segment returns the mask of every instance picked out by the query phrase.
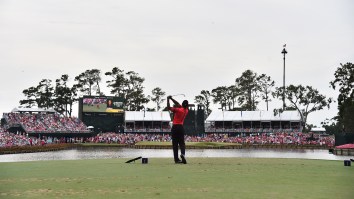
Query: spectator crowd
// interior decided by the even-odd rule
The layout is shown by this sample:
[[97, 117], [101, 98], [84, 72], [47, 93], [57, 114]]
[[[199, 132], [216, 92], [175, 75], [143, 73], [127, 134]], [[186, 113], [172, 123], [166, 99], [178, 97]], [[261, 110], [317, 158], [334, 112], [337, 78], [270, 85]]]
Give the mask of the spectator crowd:
[[6, 147], [19, 146], [34, 145], [38, 145], [40, 142], [40, 140], [36, 138], [30, 138], [24, 134], [22, 134], [16, 133], [16, 134], [8, 132], [2, 128], [0, 126], [0, 147]]
[[48, 144], [70, 143], [82, 143], [84, 142], [84, 138], [80, 137], [76, 137], [66, 138], [65, 137], [59, 138], [49, 136], [45, 136], [37, 137], [28, 136], [28, 134], [19, 132], [15, 133], [12, 133], [7, 131], [3, 128], [0, 127], [0, 147], [4, 147], [25, 146], [36, 146], [40, 145], [42, 146]]
[[[56, 143], [103, 143], [112, 144], [112, 143], [133, 145], [136, 143], [143, 141], [166, 142], [171, 142], [172, 138], [170, 134], [156, 134], [118, 133], [101, 133], [89, 138], [75, 137], [77, 138], [61, 138], [42, 136], [41, 138], [31, 137], [24, 133], [12, 133], [8, 132], [2, 128], [0, 128], [0, 147], [22, 146], [31, 145], [40, 145]], [[228, 143], [251, 144], [282, 144], [305, 145], [316, 145], [333, 147], [335, 141], [334, 136], [298, 132], [299, 133], [282, 133], [270, 134], [262, 133], [264, 134], [230, 136], [227, 134], [213, 134], [191, 135], [186, 135], [185, 138], [186, 142], [219, 142]]]
[[40, 133], [77, 133], [86, 132], [86, 133], [90, 132], [86, 125], [82, 121], [77, 118], [73, 117], [62, 117], [58, 114], [38, 114], [22, 113], [13, 112], [9, 113], [4, 113], [4, 117], [7, 122], [7, 125], [10, 127], [14, 125], [21, 125], [25, 131], [29, 133], [33, 132]]
[[[234, 136], [230, 136], [227, 134], [213, 134], [191, 135], [185, 135], [185, 142], [219, 142], [228, 143], [251, 144], [283, 144], [306, 145], [325, 145], [330, 147], [334, 146], [334, 136], [326, 136], [318, 134], [297, 132], [288, 133], [288, 132], [282, 133], [269, 133], [247, 134], [240, 135]], [[171, 142], [172, 138], [170, 134], [145, 134], [123, 133], [101, 133], [96, 136], [86, 139], [85, 142], [96, 143], [107, 143], [130, 144], [134, 144], [141, 141]]]

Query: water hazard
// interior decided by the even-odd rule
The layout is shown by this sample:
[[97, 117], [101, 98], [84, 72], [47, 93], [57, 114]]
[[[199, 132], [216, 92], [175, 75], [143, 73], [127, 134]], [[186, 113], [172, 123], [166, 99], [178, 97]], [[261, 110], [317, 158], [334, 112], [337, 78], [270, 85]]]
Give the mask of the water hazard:
[[[0, 155], [0, 162], [11, 162], [34, 161], [61, 160], [70, 160], [93, 159], [127, 158], [134, 158], [140, 156], [150, 158], [173, 158], [172, 149], [142, 149], [120, 148], [91, 148], [89, 149], [74, 149], [57, 151], [34, 153], [10, 154]], [[330, 154], [328, 150], [297, 149], [289, 150], [265, 149], [191, 149], [186, 151], [186, 157], [200, 157], [204, 158], [213, 157], [224, 157], [247, 158], [290, 158], [309, 159], [332, 160], [344, 160], [354, 158], [350, 156], [341, 156]]]

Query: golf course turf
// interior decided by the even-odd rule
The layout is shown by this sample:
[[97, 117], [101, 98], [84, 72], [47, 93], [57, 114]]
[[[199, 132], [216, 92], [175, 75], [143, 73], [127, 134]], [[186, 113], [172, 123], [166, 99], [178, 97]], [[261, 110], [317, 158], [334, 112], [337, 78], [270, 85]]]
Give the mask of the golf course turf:
[[125, 163], [128, 159], [116, 159], [66, 160], [0, 163], [0, 198], [128, 198], [246, 198], [334, 198], [353, 198], [354, 190], [354, 167], [344, 167], [343, 161], [296, 159], [250, 158], [188, 158], [188, 164], [174, 164], [172, 158], [148, 158], [148, 164], [141, 164], [141, 160], [131, 163]]

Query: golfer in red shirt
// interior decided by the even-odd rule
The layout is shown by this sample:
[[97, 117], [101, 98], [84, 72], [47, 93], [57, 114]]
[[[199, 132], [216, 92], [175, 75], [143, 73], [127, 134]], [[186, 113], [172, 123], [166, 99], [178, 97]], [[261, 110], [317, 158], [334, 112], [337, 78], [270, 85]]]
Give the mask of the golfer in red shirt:
[[[185, 99], [182, 103], [182, 107], [174, 98], [173, 100], [172, 96], [168, 96], [167, 99], [167, 108], [174, 114], [173, 121], [173, 125], [171, 130], [172, 134], [172, 142], [174, 158], [175, 163], [178, 164], [182, 163], [185, 164], [187, 163], [185, 157], [185, 148], [184, 133], [184, 129], [183, 124], [186, 117], [188, 113], [188, 101], [186, 100]], [[181, 161], [178, 157], [178, 145], [181, 151]], [[174, 107], [170, 107], [170, 99], [174, 103]]]

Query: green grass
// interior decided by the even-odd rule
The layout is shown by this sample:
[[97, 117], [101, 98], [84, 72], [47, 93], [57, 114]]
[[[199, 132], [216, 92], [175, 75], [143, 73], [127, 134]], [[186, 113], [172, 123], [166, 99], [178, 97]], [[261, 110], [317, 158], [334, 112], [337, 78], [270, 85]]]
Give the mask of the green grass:
[[141, 160], [128, 164], [124, 162], [128, 159], [107, 159], [52, 161], [42, 161], [7, 163], [0, 163], [0, 198], [34, 198], [38, 199], [47, 198], [189, 198], [200, 198], [204, 199], [213, 198], [263, 198], [267, 199], [288, 198], [331, 198], [342, 199], [353, 198], [354, 191], [354, 167], [345, 167], [342, 161], [291, 159], [236, 158], [190, 158], [187, 165], [177, 165], [173, 163], [172, 158], [149, 158], [149, 164], [141, 164]]

